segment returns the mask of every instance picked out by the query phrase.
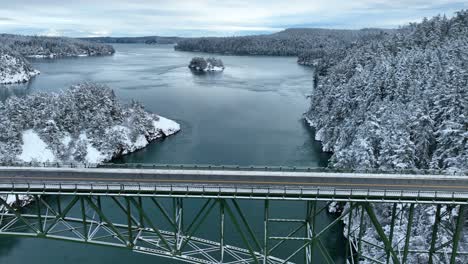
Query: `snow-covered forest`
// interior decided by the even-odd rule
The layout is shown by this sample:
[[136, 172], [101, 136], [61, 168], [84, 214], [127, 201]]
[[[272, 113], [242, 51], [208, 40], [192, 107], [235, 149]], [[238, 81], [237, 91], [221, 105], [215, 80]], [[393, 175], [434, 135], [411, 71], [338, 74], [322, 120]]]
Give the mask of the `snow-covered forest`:
[[261, 55], [284, 56], [300, 56], [299, 63], [308, 64], [309, 54], [324, 50], [338, 50], [343, 49], [360, 39], [383, 34], [388, 30], [373, 29], [353, 30], [339, 30], [321, 29], [295, 28], [268, 35], [263, 35], [232, 37], [217, 37], [189, 38], [180, 40], [175, 47], [176, 50], [185, 51], [190, 51], [242, 55]]
[[110, 55], [115, 52], [114, 48], [110, 45], [96, 43], [75, 39], [63, 37], [26, 36], [5, 34], [0, 34], [0, 44], [8, 47], [20, 54], [26, 57], [39, 58], [73, 57], [78, 56], [91, 56]]
[[35, 70], [27, 60], [21, 55], [15, 52], [7, 47], [2, 47], [0, 44], [0, 84], [10, 84], [15, 83], [26, 82], [30, 80], [35, 75], [39, 74], [39, 71]]
[[120, 104], [111, 89], [103, 85], [88, 83], [73, 86], [69, 89], [57, 94], [37, 94], [29, 95], [23, 98], [11, 97], [4, 103], [0, 103], [0, 162], [78, 162], [99, 163], [141, 149], [155, 139], [172, 135], [180, 130], [180, 126], [173, 121], [145, 111], [141, 104], [134, 102], [129, 106]]
[[[395, 32], [354, 45], [335, 58], [344, 57], [319, 70], [317, 83], [311, 95], [311, 106], [306, 116], [308, 121], [316, 130], [316, 138], [323, 142], [323, 150], [333, 152], [330, 166], [340, 168], [363, 169], [372, 168], [385, 170], [422, 169], [434, 169], [451, 172], [468, 169], [468, 11], [460, 11], [451, 19], [439, 16], [400, 28]], [[420, 248], [428, 248], [432, 222], [433, 224], [436, 206], [416, 206], [411, 245]], [[400, 219], [395, 231], [396, 241], [406, 233], [408, 206], [403, 204], [397, 209]], [[375, 208], [388, 236], [390, 228], [390, 217], [391, 205], [375, 205]], [[451, 233], [455, 217], [467, 217], [467, 215], [457, 216], [455, 206], [443, 206], [441, 211], [448, 212], [442, 221]], [[383, 245], [378, 239], [374, 229], [368, 227], [363, 234], [364, 238], [377, 245]], [[366, 255], [377, 258], [383, 255], [382, 249], [367, 245], [364, 249]], [[427, 263], [427, 256], [423, 254], [410, 256], [409, 263]], [[441, 242], [448, 239], [443, 233], [438, 235]], [[467, 259], [459, 258], [460, 263], [466, 263]], [[358, 223], [357, 215], [352, 222]]]
[[322, 140], [324, 150], [333, 152], [332, 165], [336, 167], [358, 168], [403, 169], [408, 168], [459, 169], [468, 167], [468, 72], [466, 67], [468, 62], [468, 12], [463, 11], [451, 19], [436, 17], [418, 24], [409, 25], [382, 39], [376, 40], [349, 50], [345, 58], [335, 66], [328, 69], [326, 75], [319, 77], [318, 84], [311, 96], [311, 108], [307, 115], [308, 119], [317, 130], [317, 139]]
[[130, 44], [134, 44], [138, 43], [143, 44], [175, 44], [184, 38], [179, 37], [175, 37], [153, 36], [146, 36], [144, 37], [96, 37], [80, 38], [81, 40], [99, 43], [109, 43]]
[[68, 38], [58, 37], [48, 37], [26, 36], [4, 34], [0, 34], [0, 84], [8, 84], [26, 82], [39, 73], [39, 71], [35, 70], [25, 58], [47, 58], [70, 57], [112, 55], [115, 51], [112, 46]]

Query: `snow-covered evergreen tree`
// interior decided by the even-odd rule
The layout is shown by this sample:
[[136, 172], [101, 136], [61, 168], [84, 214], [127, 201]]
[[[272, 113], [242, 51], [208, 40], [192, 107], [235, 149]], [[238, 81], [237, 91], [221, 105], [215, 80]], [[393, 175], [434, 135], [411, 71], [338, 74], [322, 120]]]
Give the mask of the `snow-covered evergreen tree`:
[[147, 112], [141, 104], [135, 102], [128, 106], [119, 103], [113, 91], [109, 88], [100, 84], [85, 83], [73, 86], [60, 94], [34, 94], [22, 98], [10, 97], [4, 104], [0, 103], [0, 162], [80, 162], [97, 163], [110, 160], [115, 157], [135, 151], [144, 147], [155, 139], [171, 135], [179, 131], [180, 127], [177, 123], [159, 116]]

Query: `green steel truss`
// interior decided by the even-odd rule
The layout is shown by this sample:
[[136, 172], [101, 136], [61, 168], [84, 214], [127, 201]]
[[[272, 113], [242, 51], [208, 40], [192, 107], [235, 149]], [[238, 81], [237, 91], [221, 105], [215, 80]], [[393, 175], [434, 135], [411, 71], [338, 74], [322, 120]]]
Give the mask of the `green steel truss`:
[[[34, 202], [26, 207], [18, 207], [11, 203], [12, 196], [18, 198], [18, 194], [10, 194], [9, 203], [5, 196], [0, 196], [0, 235], [44, 238], [116, 247], [141, 253], [179, 260], [188, 263], [218, 264], [223, 263], [257, 263], [261, 264], [298, 263], [412, 263], [416, 258], [422, 263], [459, 263], [468, 254], [461, 250], [467, 237], [464, 227], [466, 219], [466, 205], [432, 205], [413, 203], [382, 203], [378, 206], [374, 203], [349, 201], [340, 215], [333, 218], [324, 225], [323, 217], [331, 218], [327, 213], [330, 203], [311, 200], [281, 201], [265, 199], [261, 200], [238, 200], [234, 198], [153, 197], [133, 195], [57, 194], [33, 196]], [[425, 237], [414, 237], [414, 221], [420, 211], [430, 208], [435, 212], [430, 233]], [[328, 234], [333, 231], [342, 233], [348, 239], [339, 246], [330, 246]], [[416, 239], [424, 239], [428, 246], [423, 248], [414, 246]], [[289, 206], [301, 215], [287, 214]], [[382, 213], [388, 220], [384, 223], [380, 222]], [[375, 234], [370, 240], [369, 234]]]

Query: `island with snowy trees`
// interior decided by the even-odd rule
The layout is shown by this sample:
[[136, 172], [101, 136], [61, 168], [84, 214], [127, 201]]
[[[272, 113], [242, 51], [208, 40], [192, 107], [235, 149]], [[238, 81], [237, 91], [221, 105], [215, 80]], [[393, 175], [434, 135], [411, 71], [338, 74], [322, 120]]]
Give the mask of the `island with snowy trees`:
[[39, 71], [34, 69], [32, 66], [22, 55], [15, 52], [8, 47], [4, 47], [0, 45], [0, 84], [6, 84], [21, 83], [29, 81], [33, 77], [39, 74]]
[[212, 57], [206, 59], [202, 57], [194, 57], [189, 64], [189, 68], [194, 71], [199, 72], [220, 72], [224, 71], [225, 67], [223, 62], [219, 59]]
[[[367, 41], [362, 41], [347, 49], [344, 54], [336, 50], [337, 58], [343, 58], [330, 63], [318, 75], [317, 84], [312, 92], [310, 109], [306, 115], [307, 122], [316, 129], [316, 139], [323, 143], [323, 149], [333, 153], [330, 167], [360, 170], [371, 169], [385, 170], [390, 172], [412, 169], [433, 170], [450, 173], [468, 169], [468, 55], [468, 11], [460, 11], [451, 19], [440, 16], [403, 27], [390, 34]], [[415, 211], [413, 237], [421, 238], [411, 242], [422, 248], [429, 248], [432, 223], [436, 210], [435, 206], [416, 206]], [[403, 204], [397, 208], [399, 217], [394, 232], [394, 238], [405, 237], [408, 206]], [[393, 206], [383, 204], [374, 206], [380, 221], [385, 230], [390, 230], [391, 220], [386, 212], [390, 212]], [[362, 231], [364, 237], [377, 245], [383, 245], [371, 228]], [[364, 245], [363, 249], [368, 256], [377, 258], [384, 252], [368, 245]], [[412, 263], [428, 263], [427, 256], [422, 254], [408, 261]], [[458, 212], [455, 205], [443, 206], [442, 211], [450, 214]], [[451, 229], [446, 229], [440, 234], [439, 241], [447, 240], [450, 235], [445, 236]], [[442, 223], [447, 226], [451, 226], [450, 217], [442, 217]], [[460, 263], [467, 263], [468, 259], [460, 256]], [[358, 223], [360, 219], [352, 219], [352, 223]], [[466, 215], [455, 215], [455, 217], [466, 217]], [[367, 259], [362, 263], [371, 263]]]
[[142, 105], [136, 102], [129, 105], [121, 105], [111, 89], [102, 85], [90, 83], [83, 83], [57, 94], [44, 94], [40, 93], [27, 96], [23, 98], [11, 97], [5, 102], [0, 104], [0, 162], [5, 163], [28, 162], [67, 162], [90, 163], [102, 163], [143, 148], [156, 139], [173, 135], [180, 130], [180, 126], [176, 122], [146, 111]]
[[112, 46], [103, 44], [87, 42], [82, 40], [60, 37], [49, 37], [25, 36], [6, 34], [0, 34], [0, 84], [10, 84], [27, 82], [33, 77], [39, 74], [39, 71], [33, 68], [27, 59], [36, 58], [51, 58], [97, 56], [113, 55], [116, 52]]

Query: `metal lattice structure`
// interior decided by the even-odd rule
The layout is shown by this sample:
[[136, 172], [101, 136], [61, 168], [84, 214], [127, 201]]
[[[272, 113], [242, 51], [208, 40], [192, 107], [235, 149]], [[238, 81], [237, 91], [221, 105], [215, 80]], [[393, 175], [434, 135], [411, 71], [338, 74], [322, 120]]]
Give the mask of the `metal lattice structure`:
[[[0, 235], [45, 238], [115, 247], [177, 260], [188, 263], [218, 264], [223, 263], [260, 263], [264, 264], [293, 263], [463, 263], [468, 259], [466, 218], [468, 200], [466, 192], [370, 189], [299, 186], [264, 186], [189, 184], [140, 183], [135, 181], [124, 183], [110, 183], [85, 181], [75, 182], [54, 182], [36, 179], [28, 181], [24, 179], [0, 182]], [[416, 236], [414, 230], [420, 228], [419, 223], [422, 214], [432, 214], [430, 230], [425, 237]], [[331, 230], [342, 232], [347, 241], [341, 248], [331, 248], [328, 240]], [[331, 205], [338, 203], [346, 204], [341, 213], [326, 224], [321, 221]], [[27, 207], [20, 207], [20, 196], [30, 196], [34, 201]]]

